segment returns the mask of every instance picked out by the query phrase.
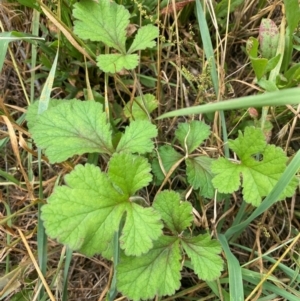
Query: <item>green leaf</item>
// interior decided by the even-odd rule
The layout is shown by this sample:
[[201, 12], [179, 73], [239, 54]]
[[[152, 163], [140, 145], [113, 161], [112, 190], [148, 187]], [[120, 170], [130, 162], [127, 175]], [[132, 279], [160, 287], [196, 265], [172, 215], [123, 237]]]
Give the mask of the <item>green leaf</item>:
[[[40, 118], [41, 114], [38, 114], [39, 102], [40, 101], [35, 101], [33, 104], [29, 105], [29, 106], [26, 113], [26, 119], [28, 128], [30, 131], [32, 127], [36, 124], [38, 119]], [[48, 104], [48, 109], [50, 109], [61, 104], [65, 102], [71, 101], [71, 100], [55, 99], [50, 99], [49, 103]], [[74, 99], [73, 99], [74, 102], [76, 100]]]
[[138, 65], [139, 59], [138, 55], [136, 54], [102, 54], [97, 57], [97, 60], [98, 64], [97, 64], [102, 71], [112, 73], [116, 73], [124, 69], [132, 70], [133, 69]]
[[275, 22], [270, 19], [267, 19], [263, 18], [260, 25], [259, 29], [259, 33], [260, 49], [264, 58], [270, 59], [274, 57], [275, 57], [279, 41], [279, 31], [275, 23]]
[[151, 139], [157, 136], [157, 131], [156, 126], [145, 120], [138, 120], [136, 121], [132, 121], [126, 129], [124, 134], [121, 138], [117, 147], [117, 152], [126, 152], [144, 154], [152, 151], [154, 146], [153, 142]]
[[136, 97], [133, 102], [133, 103], [128, 102], [125, 107], [124, 109], [124, 113], [126, 117], [130, 118], [130, 120], [134, 119], [135, 120], [147, 120], [149, 119], [148, 114], [149, 114], [155, 110], [158, 106], [158, 101], [156, 100], [154, 95], [150, 94], [144, 94], [146, 95]]
[[178, 140], [183, 148], [184, 148], [187, 154], [189, 154], [195, 150], [203, 141], [209, 137], [210, 133], [210, 127], [204, 123], [200, 121], [192, 121], [189, 123], [180, 123], [176, 131], [175, 130], [175, 135]]
[[159, 34], [159, 28], [151, 24], [147, 24], [149, 25], [144, 26], [139, 29], [131, 46], [129, 50], [128, 49], [128, 53], [132, 53], [139, 50], [143, 50], [147, 48], [151, 48], [155, 46], [157, 42], [153, 41], [153, 40], [157, 38]]
[[192, 205], [188, 202], [181, 202], [180, 196], [177, 192], [173, 191], [163, 191], [158, 194], [155, 199], [153, 206], [161, 215], [163, 220], [166, 224], [167, 228], [168, 228], [175, 234], [179, 234], [188, 227], [190, 226], [193, 220]]
[[[90, 256], [98, 252], [107, 257], [110, 253], [111, 245], [115, 231], [118, 231], [122, 216], [127, 212], [124, 227], [122, 231], [121, 241], [121, 245], [126, 254], [138, 256], [148, 251], [152, 246], [152, 240], [156, 240], [162, 234], [161, 230], [163, 226], [161, 221], [160, 214], [152, 208], [144, 208], [132, 202], [130, 198], [132, 195], [128, 193], [142, 187], [142, 183], [148, 182], [141, 177], [151, 179], [151, 175], [147, 172], [141, 173], [138, 171], [116, 175], [114, 171], [108, 171], [108, 175], [101, 172], [99, 168], [93, 165], [87, 164], [85, 166], [77, 165], [73, 171], [65, 177], [67, 186], [57, 187], [54, 192], [50, 197], [47, 204], [42, 207], [42, 215], [47, 233], [50, 237], [55, 238], [60, 242], [67, 245], [74, 250], [78, 250], [83, 253]], [[114, 161], [109, 165], [109, 169], [117, 164], [122, 164], [126, 165], [134, 156], [129, 154], [115, 154], [112, 159]], [[120, 191], [120, 186], [122, 189], [122, 183], [128, 185], [127, 191]], [[142, 166], [145, 162], [141, 162]]]
[[228, 160], [224, 158], [220, 158], [212, 164], [211, 169], [212, 171], [215, 175], [212, 181], [212, 182], [214, 186], [219, 192], [224, 193], [231, 193], [239, 189], [240, 183], [240, 174], [242, 170], [241, 166], [237, 163], [234, 164]]
[[117, 188], [124, 194], [130, 195], [134, 195], [138, 190], [148, 185], [152, 179], [152, 175], [150, 173], [151, 167], [146, 158], [126, 153], [120, 154], [114, 154], [110, 160], [109, 165], [108, 175]]
[[268, 64], [268, 59], [264, 58], [251, 58], [250, 56], [251, 64], [252, 66], [256, 76], [259, 81], [266, 73], [266, 69]]
[[76, 100], [65, 102], [42, 113], [31, 130], [32, 136], [36, 144], [41, 148], [45, 148], [45, 152], [51, 163], [60, 162], [64, 161], [70, 157], [87, 153], [102, 153], [111, 154], [114, 150], [112, 145], [110, 125], [106, 121], [106, 114], [104, 113], [100, 104], [92, 101], [87, 101], [83, 102]]
[[289, 30], [290, 33], [293, 33], [296, 28], [297, 27], [300, 20], [300, 13], [299, 4], [297, 0], [284, 0], [284, 4], [285, 8], [287, 23]]
[[215, 190], [213, 186], [212, 181], [213, 175], [211, 171], [211, 164], [214, 160], [208, 157], [204, 156], [197, 156], [199, 157], [194, 157], [186, 159], [186, 170], [188, 183], [192, 185], [194, 189], [200, 188], [200, 194], [204, 197], [209, 198], [213, 198]]
[[[161, 163], [164, 169], [165, 174], [166, 173], [170, 172], [169, 171], [175, 163], [179, 161], [183, 156], [174, 150], [174, 148], [168, 145], [165, 145], [158, 148], [158, 155], [159, 153]], [[165, 176], [161, 168], [158, 158], [155, 158], [152, 163], [152, 172], [154, 173], [155, 177], [155, 181], [157, 185], [160, 185], [163, 181], [165, 177]]]
[[[229, 146], [240, 158], [241, 162], [234, 162], [221, 158], [212, 163], [211, 169], [216, 175], [212, 181], [214, 186], [221, 192], [230, 193], [238, 189], [241, 180], [240, 175], [242, 174], [243, 181], [242, 185], [243, 189], [244, 200], [252, 205], [257, 206], [261, 203], [261, 199], [269, 194], [286, 168], [287, 158], [282, 149], [273, 145], [267, 145], [265, 138], [261, 130], [253, 127], [247, 127], [243, 135], [240, 131], [238, 138], [234, 140], [229, 140]], [[295, 178], [281, 195], [280, 199], [293, 195], [297, 182]]]
[[[259, 80], [263, 77], [274, 61], [279, 60], [280, 56], [276, 57], [276, 59], [274, 58], [270, 64], [267, 58], [259, 58], [258, 55], [258, 49], [259, 43], [257, 39], [253, 37], [250, 37], [247, 41], [246, 50], [247, 54], [248, 54], [251, 61], [251, 64], [257, 78]], [[272, 70], [271, 68], [269, 71]]]
[[106, 174], [102, 173], [99, 168], [93, 165], [87, 164], [85, 166], [77, 165], [73, 171], [64, 178], [68, 186], [57, 187], [48, 200], [48, 203], [42, 207], [42, 217], [47, 233], [50, 237], [55, 238], [61, 243], [68, 245], [72, 250], [79, 250], [90, 257], [96, 253], [100, 253], [106, 249], [113, 238], [114, 232], [118, 230], [120, 221], [126, 209], [128, 199], [128, 195], [120, 194], [113, 186]]
[[[288, 69], [287, 72], [285, 72], [284, 76], [281, 76], [277, 78], [278, 81], [277, 86], [281, 89], [285, 89], [291, 87], [297, 86], [299, 84], [300, 80], [300, 66], [299, 62]], [[300, 48], [297, 50], [300, 51]]]
[[77, 19], [74, 23], [74, 33], [83, 39], [89, 39], [92, 41], [100, 41], [124, 54], [126, 53], [125, 42], [126, 44], [126, 29], [129, 23], [130, 14], [123, 5], [119, 5], [112, 1], [108, 0], [103, 0], [96, 2], [88, 0], [84, 0], [74, 5], [73, 16]]
[[263, 77], [257, 82], [258, 85], [266, 91], [269, 92], [271, 92], [279, 90], [276, 84], [277, 83], [273, 83], [275, 82], [270, 80]]
[[221, 246], [217, 240], [212, 240], [209, 234], [205, 234], [194, 237], [186, 237], [182, 239], [182, 245], [188, 256], [190, 257], [194, 270], [199, 277], [200, 278], [206, 281], [210, 281], [215, 279], [219, 277], [223, 268], [223, 262], [221, 258], [218, 254], [222, 253], [221, 252]]
[[132, 203], [130, 207], [127, 208], [127, 216], [120, 241], [121, 248], [125, 250], [125, 254], [128, 256], [132, 255], [139, 256], [144, 253], [148, 252], [153, 246], [153, 241], [157, 240], [162, 234], [162, 224], [160, 214], [152, 208], [144, 208], [134, 203]]
[[247, 40], [246, 45], [246, 51], [250, 58], [257, 58], [258, 56], [258, 49], [259, 43], [257, 39], [253, 37], [251, 37]]
[[281, 54], [279, 54], [275, 56], [270, 59], [267, 64], [265, 72], [269, 72], [273, 70], [277, 65], [280, 60], [281, 56]]
[[135, 301], [142, 299], [153, 299], [156, 295], [160, 296], [167, 295], [172, 295], [180, 286], [181, 257], [178, 238], [174, 237], [161, 236], [158, 240], [154, 242], [154, 246], [147, 254], [137, 257], [121, 256], [120, 262], [117, 268], [117, 283], [118, 289], [122, 294]]

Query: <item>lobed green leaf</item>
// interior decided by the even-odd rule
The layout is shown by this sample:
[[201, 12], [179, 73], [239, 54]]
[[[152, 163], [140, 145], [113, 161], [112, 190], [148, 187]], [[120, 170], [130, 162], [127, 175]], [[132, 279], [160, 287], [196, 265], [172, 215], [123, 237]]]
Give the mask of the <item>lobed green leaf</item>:
[[123, 69], [131, 70], [138, 66], [139, 60], [139, 58], [137, 54], [121, 54], [115, 53], [113, 54], [103, 54], [98, 56], [97, 59], [97, 64], [100, 69], [105, 72], [110, 73], [115, 73], [119, 72]]
[[161, 236], [158, 240], [154, 242], [154, 246], [148, 253], [138, 257], [125, 256], [124, 254], [121, 256], [119, 265], [117, 267], [117, 282], [118, 290], [131, 299], [135, 301], [143, 299], [152, 299], [156, 295], [160, 296], [173, 294], [180, 286], [181, 257], [178, 238], [174, 237]]
[[111, 154], [114, 150], [112, 143], [110, 126], [106, 120], [106, 116], [100, 104], [93, 101], [89, 101], [81, 102], [77, 100], [71, 100], [49, 109], [40, 115], [35, 124], [31, 129], [32, 136], [38, 147], [45, 148], [45, 152], [51, 163], [62, 162], [75, 155], [80, 155], [86, 153], [102, 153]]
[[195, 120], [188, 123], [180, 123], [176, 131], [175, 130], [175, 135], [178, 140], [183, 148], [184, 148], [187, 154], [189, 154], [193, 152], [197, 147], [199, 147], [202, 142], [209, 137], [210, 131], [210, 130], [209, 126], [204, 123], [200, 121], [195, 121]]
[[[252, 205], [257, 206], [261, 203], [261, 199], [270, 193], [284, 171], [286, 167], [287, 158], [282, 149], [273, 145], [267, 145], [265, 138], [261, 130], [253, 127], [247, 127], [243, 135], [240, 131], [237, 139], [228, 141], [229, 146], [240, 158], [241, 162], [232, 162], [222, 158], [219, 159], [213, 163], [211, 168], [215, 176], [212, 181], [214, 186], [221, 192], [226, 193], [230, 193], [238, 189], [241, 180], [240, 177], [241, 174], [243, 179], [242, 183], [244, 200]], [[280, 199], [290, 196], [294, 193], [297, 183], [295, 178], [281, 195]]]
[[[155, 181], [157, 185], [160, 185], [163, 181], [165, 177], [164, 172], [168, 174], [169, 171], [175, 163], [179, 161], [183, 156], [179, 153], [174, 150], [174, 148], [168, 145], [165, 145], [158, 148], [158, 154], [160, 158], [160, 161], [158, 158], [154, 158], [152, 162], [152, 172], [154, 173], [155, 177]], [[163, 166], [164, 171], [165, 172], [161, 171]], [[162, 167], [161, 166], [160, 164], [162, 164]]]
[[209, 198], [213, 198], [215, 190], [212, 182], [213, 174], [211, 170], [211, 165], [214, 160], [208, 157], [204, 156], [196, 156], [198, 157], [193, 157], [186, 159], [186, 171], [188, 183], [192, 185], [194, 189], [200, 189], [200, 194], [204, 197]]
[[151, 139], [157, 136], [157, 127], [147, 120], [138, 120], [136, 121], [132, 121], [126, 129], [124, 134], [121, 138], [117, 147], [116, 152], [126, 152], [144, 154], [152, 151], [154, 147], [153, 141]]
[[144, 208], [134, 203], [131, 203], [131, 206], [126, 209], [127, 214], [126, 221], [120, 239], [120, 244], [121, 248], [125, 250], [125, 254], [128, 256], [132, 255], [139, 256], [149, 251], [153, 246], [153, 241], [157, 240], [162, 234], [162, 230], [163, 226], [161, 220], [160, 214], [152, 208]]
[[154, 200], [153, 207], [160, 213], [162, 218], [166, 225], [166, 227], [170, 229], [173, 233], [177, 235], [190, 226], [193, 220], [192, 205], [188, 202], [181, 202], [180, 196], [177, 192], [173, 191], [163, 191], [158, 194]]
[[133, 195], [140, 189], [148, 185], [152, 179], [152, 175], [150, 173], [151, 167], [147, 159], [127, 153], [123, 153], [119, 154], [115, 153], [112, 157], [109, 163], [108, 175], [111, 180], [118, 189], [124, 194]]
[[133, 102], [133, 103], [129, 102], [125, 105], [124, 110], [124, 112], [125, 116], [131, 119], [136, 120], [147, 120], [149, 119], [148, 115], [156, 109], [158, 105], [158, 101], [156, 100], [154, 95], [150, 94], [144, 94], [146, 95], [136, 97]]
[[223, 262], [221, 258], [218, 254], [221, 253], [221, 248], [220, 243], [216, 240], [212, 240], [208, 234], [191, 237], [186, 237], [182, 239], [182, 245], [188, 256], [190, 257], [194, 270], [199, 277], [200, 278], [206, 281], [210, 281], [215, 279], [219, 277], [223, 268]]
[[131, 46], [129, 50], [128, 49], [128, 53], [132, 53], [137, 51], [146, 49], [147, 48], [151, 48], [155, 46], [156, 42], [152, 40], [158, 38], [159, 33], [159, 29], [155, 26], [151, 24], [147, 24], [149, 25], [144, 26], [139, 29]]
[[126, 209], [128, 196], [119, 193], [113, 186], [106, 175], [100, 171], [100, 169], [94, 165], [86, 164], [85, 166], [81, 165], [77, 165], [73, 171], [64, 178], [68, 186], [56, 187], [53, 193], [48, 199], [48, 203], [42, 207], [42, 213], [41, 217], [44, 221], [46, 232], [50, 237], [55, 238], [61, 243], [68, 245], [71, 249], [79, 251], [89, 256], [100, 253], [106, 249], [113, 238], [114, 232], [118, 230], [120, 221]]
[[[42, 215], [47, 233], [50, 237], [55, 238], [60, 242], [67, 245], [73, 250], [77, 250], [89, 256], [99, 253], [109, 258], [112, 250], [111, 245], [115, 231], [119, 231], [119, 226], [125, 212], [127, 213], [121, 238], [121, 245], [126, 254], [138, 256], [148, 251], [152, 246], [152, 241], [161, 236], [163, 224], [159, 213], [152, 208], [144, 208], [131, 201], [132, 194], [137, 190], [148, 184], [151, 179], [150, 168], [146, 159], [129, 154], [124, 153], [113, 156], [109, 165], [108, 174], [102, 173], [98, 167], [88, 164], [84, 166], [78, 165], [65, 179], [67, 185], [56, 188], [48, 200], [48, 204], [44, 205], [42, 209]], [[125, 173], [122, 165], [126, 166], [131, 171]], [[120, 163], [120, 172], [115, 171]]]
[[77, 19], [74, 23], [74, 33], [83, 39], [89, 39], [92, 41], [100, 41], [124, 54], [126, 53], [125, 42], [126, 44], [126, 29], [129, 23], [130, 14], [125, 8], [125, 7], [109, 0], [102, 0], [98, 2], [83, 0], [74, 5], [73, 16]]

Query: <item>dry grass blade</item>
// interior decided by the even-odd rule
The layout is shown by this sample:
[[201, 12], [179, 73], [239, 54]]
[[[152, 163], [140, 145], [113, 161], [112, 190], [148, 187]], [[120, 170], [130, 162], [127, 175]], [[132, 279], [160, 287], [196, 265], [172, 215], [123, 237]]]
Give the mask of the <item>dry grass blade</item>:
[[41, 7], [46, 16], [52, 21], [55, 26], [62, 32], [69, 41], [75, 48], [92, 62], [95, 64], [96, 63], [91, 57], [85, 50], [84, 48], [80, 46], [73, 36], [72, 34], [66, 26], [56, 18], [53, 14], [48, 8], [48, 7], [43, 4], [41, 4]]
[[0, 278], [0, 298], [2, 301], [2, 298], [6, 296], [12, 292], [16, 290], [21, 286], [21, 282], [17, 279], [19, 278], [22, 271], [22, 270], [19, 266], [18, 268]]
[[29, 197], [32, 201], [34, 198], [33, 192], [33, 188], [28, 178], [28, 176], [22, 164], [19, 151], [17, 138], [12, 124], [10, 120], [6, 116], [2, 116], [3, 119], [7, 127], [10, 138], [11, 144], [16, 158], [22, 174], [24, 178], [29, 196]]
[[294, 238], [293, 242], [290, 245], [280, 257], [273, 266], [263, 278], [255, 288], [246, 299], [245, 301], [249, 301], [254, 299], [251, 299], [254, 294], [260, 289], [263, 284], [270, 276], [274, 271], [279, 264], [281, 263], [284, 258], [291, 250], [298, 241], [299, 241], [300, 237], [300, 233]]
[[24, 235], [20, 229], [18, 229], [19, 234], [25, 246], [33, 264], [34, 264], [36, 270], [46, 290], [51, 301], [56, 301], [56, 300], [51, 291], [43, 275], [35, 258], [27, 241]]

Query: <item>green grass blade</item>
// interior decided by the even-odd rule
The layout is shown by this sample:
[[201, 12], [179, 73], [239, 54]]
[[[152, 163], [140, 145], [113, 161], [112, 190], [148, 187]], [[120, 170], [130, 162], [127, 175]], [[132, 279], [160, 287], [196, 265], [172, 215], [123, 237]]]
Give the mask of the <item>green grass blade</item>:
[[220, 300], [226, 301], [230, 301], [230, 296], [228, 292], [225, 289], [221, 288], [221, 291], [222, 297], [220, 297], [220, 288], [217, 282], [218, 281], [207, 281], [206, 283], [214, 293], [219, 299]]
[[218, 95], [219, 91], [219, 84], [216, 64], [214, 56], [214, 52], [211, 40], [209, 29], [206, 21], [206, 17], [203, 11], [203, 9], [200, 0], [196, 0], [196, 12], [197, 20], [198, 22], [202, 40], [204, 52], [208, 61], [210, 65], [211, 75], [212, 80], [216, 95]]
[[[295, 267], [296, 270], [293, 270], [289, 267], [282, 263], [279, 263], [277, 267], [279, 269], [284, 273], [291, 279], [293, 279], [299, 283], [300, 283], [300, 274], [297, 272], [297, 267]], [[278, 261], [275, 259], [270, 255], [269, 257], [269, 254], [276, 251], [281, 248], [283, 248], [289, 244], [295, 239], [293, 238], [292, 238], [273, 249], [269, 251], [262, 255], [261, 256], [262, 259], [271, 263], [274, 264]], [[249, 255], [253, 253], [253, 250], [249, 248], [239, 244], [233, 243], [229, 244], [237, 248], [248, 252], [250, 254]], [[245, 263], [242, 267], [250, 264], [254, 261], [258, 259], [260, 257], [256, 258], [246, 264]], [[256, 251], [254, 251], [254, 255], [260, 256], [260, 254]], [[260, 277], [259, 282], [261, 279]]]
[[298, 25], [298, 23], [300, 20], [300, 13], [298, 0], [284, 0], [284, 4], [285, 8], [287, 22], [286, 35], [286, 43], [283, 61], [282, 65], [282, 69], [285, 73], [286, 72], [292, 61], [293, 45], [293, 34]]
[[71, 261], [72, 257], [73, 251], [67, 247], [66, 254], [64, 269], [63, 280], [63, 290], [62, 301], [67, 301], [68, 299], [68, 275]]
[[52, 66], [49, 74], [42, 91], [40, 98], [38, 112], [40, 114], [46, 110], [47, 110], [50, 99], [50, 96], [54, 80], [54, 78], [56, 70], [58, 58], [58, 49]]
[[[37, 233], [38, 249], [38, 258], [41, 271], [45, 276], [47, 267], [47, 237], [43, 223], [41, 219], [41, 210], [42, 204], [39, 204], [38, 209], [38, 229]], [[57, 65], [58, 55], [58, 49], [52, 66], [49, 74], [42, 91], [39, 104], [38, 113], [40, 114], [46, 110], [47, 110], [50, 99], [50, 96], [53, 84], [56, 69]], [[38, 148], [38, 159], [39, 179], [40, 183], [39, 187], [39, 199], [43, 199], [42, 171], [41, 164], [41, 150], [42, 149]], [[43, 299], [44, 294], [44, 290], [42, 289], [39, 296], [39, 300]]]
[[[30, 83], [30, 98], [31, 104], [34, 100], [34, 96], [35, 80], [35, 72], [37, 53], [37, 46], [36, 44], [32, 44], [31, 53], [31, 67], [32, 67]], [[40, 12], [39, 12], [36, 10], [34, 10], [33, 13], [32, 32], [32, 34], [37, 36], [39, 31], [39, 26]]]
[[[292, 160], [271, 192], [264, 200], [246, 220], [238, 225], [232, 227], [227, 230], [225, 234], [226, 238], [229, 239], [233, 236], [236, 237], [257, 217], [263, 213], [275, 203], [276, 203], [279, 197], [282, 193], [285, 188], [290, 182], [300, 168], [300, 151], [298, 151]], [[264, 95], [268, 95], [272, 93], [267, 93]]]
[[19, 40], [25, 40], [29, 42], [33, 43], [33, 40], [44, 40], [44, 38], [38, 38], [34, 36], [29, 35], [24, 33], [12, 32], [4, 32], [1, 21], [0, 22], [0, 27], [3, 32], [0, 33], [0, 72], [2, 70], [6, 55], [8, 48], [9, 42]]
[[15, 177], [10, 174], [6, 172], [1, 169], [0, 170], [0, 176], [4, 178], [8, 181], [17, 185], [18, 187], [20, 184], [20, 183]]
[[237, 259], [232, 253], [230, 249], [226, 238], [223, 234], [219, 234], [218, 237], [226, 256], [227, 260], [228, 269], [229, 277], [229, 286], [230, 296], [231, 300], [238, 301], [243, 301], [244, 299], [243, 283], [241, 267]]
[[2, 39], [0, 39], [0, 73], [1, 71], [2, 70], [6, 55], [8, 48], [9, 40], [4, 38], [9, 37], [10, 37], [11, 33], [9, 32], [3, 32], [2, 34], [1, 32], [1, 37], [5, 37]]
[[232, 110], [253, 107], [274, 106], [298, 104], [300, 103], [300, 88], [293, 88], [289, 89], [262, 94], [258, 95], [248, 96], [230, 100], [219, 102], [206, 104], [198, 106], [180, 109], [163, 114], [156, 119], [161, 119], [171, 117], [186, 115], [198, 114], [209, 113], [222, 110]]
[[119, 232], [121, 228], [121, 226], [118, 228], [120, 228], [118, 232], [117, 230], [114, 235], [113, 246], [113, 253], [114, 269], [114, 273], [113, 277], [109, 291], [107, 295], [107, 300], [110, 301], [114, 301], [117, 294], [118, 293], [117, 288], [117, 281], [116, 268], [119, 262], [119, 249], [120, 251], [119, 242]]
[[[210, 65], [211, 76], [213, 85], [217, 96], [219, 95], [219, 81], [214, 53], [213, 47], [212, 45], [211, 38], [205, 15], [200, 1], [196, 0], [196, 14], [198, 22], [202, 40], [204, 52], [208, 61], [209, 61]], [[222, 110], [220, 113], [224, 146], [225, 157], [229, 158], [229, 148], [227, 143], [228, 139], [227, 131], [224, 113]]]
[[[269, 294], [269, 292], [275, 293], [278, 296], [276, 297], [280, 296], [284, 298], [284, 300], [294, 301], [298, 301], [300, 296], [299, 292], [294, 291], [295, 295], [287, 291], [287, 288], [284, 288], [283, 283], [282, 284], [279, 280], [275, 282], [280, 282], [279, 286], [273, 284], [268, 281], [263, 283], [262, 287], [265, 292], [265, 294]], [[262, 275], [259, 273], [252, 271], [247, 270], [249, 269], [242, 269], [242, 273], [243, 277], [244, 280], [255, 285], [257, 285], [261, 280]], [[274, 277], [272, 277], [274, 280], [275, 281]]]

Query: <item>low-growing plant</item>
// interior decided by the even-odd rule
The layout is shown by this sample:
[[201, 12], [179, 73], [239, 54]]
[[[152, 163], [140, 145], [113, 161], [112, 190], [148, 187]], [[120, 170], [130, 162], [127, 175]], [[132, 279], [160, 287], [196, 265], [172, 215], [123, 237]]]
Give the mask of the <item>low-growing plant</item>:
[[[117, 268], [117, 287], [122, 293], [135, 300], [151, 298], [156, 294], [160, 295], [173, 294], [179, 286], [181, 263], [186, 253], [190, 258], [194, 269], [200, 278], [207, 280], [215, 279], [220, 275], [223, 265], [219, 254], [221, 250], [218, 242], [211, 239], [209, 234], [192, 235], [188, 229], [193, 222], [192, 206], [190, 202], [181, 202], [180, 195], [174, 191], [162, 191], [156, 195], [154, 201], [146, 199], [138, 193], [149, 185], [152, 179], [150, 164], [145, 155], [153, 151], [154, 143], [150, 140], [157, 136], [157, 128], [148, 120], [138, 119], [130, 123], [116, 146], [112, 145], [113, 135], [102, 105], [93, 101], [82, 102], [77, 99], [65, 102], [52, 100], [50, 103], [52, 107], [40, 115], [37, 114], [38, 102], [30, 107], [27, 116], [28, 124], [34, 140], [39, 147], [45, 148], [45, 153], [51, 163], [62, 162], [74, 155], [96, 152], [110, 156], [107, 172], [101, 171], [99, 167], [89, 164], [76, 166], [72, 172], [65, 177], [66, 186], [57, 187], [42, 210], [42, 215], [48, 235], [76, 250], [90, 256], [99, 253], [108, 259], [112, 258], [114, 236], [121, 226], [120, 242], [121, 258]], [[198, 145], [199, 139], [190, 139], [194, 147]], [[199, 122], [200, 126], [207, 127]]]
[[[124, 105], [123, 112], [130, 122], [124, 129], [119, 129], [102, 104], [93, 100], [81, 101], [77, 99], [65, 100], [52, 99], [47, 110], [38, 114], [42, 102], [36, 102], [29, 107], [27, 117], [29, 130], [36, 145], [44, 150], [50, 163], [61, 163], [76, 155], [96, 153], [101, 155], [107, 164], [104, 169], [89, 163], [76, 165], [65, 178], [65, 185], [57, 186], [42, 208], [42, 218], [48, 235], [62, 243], [89, 256], [99, 254], [108, 259], [114, 258], [117, 288], [121, 293], [134, 300], [145, 299], [172, 294], [180, 287], [181, 271], [188, 258], [189, 265], [202, 280], [209, 281], [220, 277], [223, 266], [220, 243], [208, 233], [193, 228], [193, 202], [182, 198], [177, 188], [162, 190], [167, 179], [176, 173], [177, 167], [184, 161], [186, 172], [186, 183], [203, 197], [210, 199], [214, 198], [217, 190], [221, 193], [231, 193], [242, 187], [243, 199], [254, 206], [260, 205], [262, 199], [271, 192], [286, 168], [287, 158], [280, 148], [267, 144], [261, 128], [249, 127], [234, 140], [229, 140], [228, 146], [239, 158], [235, 161], [224, 158], [214, 159], [198, 152], [198, 148], [210, 135], [210, 127], [201, 121], [180, 122], [174, 136], [182, 151], [177, 151], [172, 145], [163, 145], [154, 151], [158, 130], [150, 116], [157, 106], [157, 101], [153, 95], [145, 93]], [[158, 37], [158, 28], [151, 24], [141, 27], [136, 34], [131, 44], [127, 46], [126, 33], [130, 15], [124, 7], [108, 0], [98, 2], [82, 1], [74, 5], [73, 15], [76, 19], [74, 31], [80, 38], [103, 43], [108, 50], [97, 57], [97, 65], [102, 71], [113, 74], [124, 69], [132, 70], [139, 64], [139, 57], [135, 52], [156, 46], [154, 39]], [[294, 178], [278, 199], [293, 195], [297, 182]], [[162, 185], [152, 197], [144, 192], [154, 185]], [[115, 249], [120, 252], [118, 260], [113, 256]]]

